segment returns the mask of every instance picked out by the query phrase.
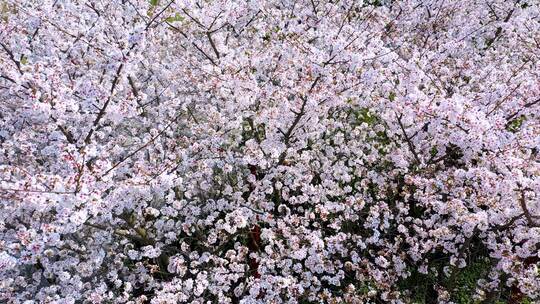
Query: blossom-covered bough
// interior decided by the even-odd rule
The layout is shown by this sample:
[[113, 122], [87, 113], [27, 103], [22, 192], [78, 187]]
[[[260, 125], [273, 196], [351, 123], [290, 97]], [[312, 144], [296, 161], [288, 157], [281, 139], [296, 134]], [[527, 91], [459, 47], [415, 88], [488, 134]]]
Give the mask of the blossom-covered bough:
[[[467, 0], [333, 1], [311, 0], [256, 1], [135, 0], [5, 0], [1, 2], [0, 59], [0, 303], [394, 303], [474, 301], [518, 303], [540, 301], [540, 52], [540, 2], [529, 0]], [[470, 273], [469, 286], [464, 290], [463, 276]]]

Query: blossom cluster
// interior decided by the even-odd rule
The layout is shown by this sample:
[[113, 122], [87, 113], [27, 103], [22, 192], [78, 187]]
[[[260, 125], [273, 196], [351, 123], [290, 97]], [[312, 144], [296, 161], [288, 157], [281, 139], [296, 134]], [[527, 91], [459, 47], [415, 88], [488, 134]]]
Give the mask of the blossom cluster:
[[0, 303], [414, 303], [419, 297], [413, 286], [431, 282], [422, 291], [432, 303], [457, 303], [456, 284], [460, 275], [482, 264], [468, 296], [476, 302], [540, 300], [540, 2], [529, 0], [336, 0], [3, 0], [0, 9]]

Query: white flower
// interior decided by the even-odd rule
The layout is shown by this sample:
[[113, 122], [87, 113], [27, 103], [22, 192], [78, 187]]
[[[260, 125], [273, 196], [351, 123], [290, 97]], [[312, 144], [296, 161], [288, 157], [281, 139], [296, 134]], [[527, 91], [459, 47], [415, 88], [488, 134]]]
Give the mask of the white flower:
[[141, 248], [142, 252], [142, 255], [151, 258], [156, 258], [160, 256], [161, 252], [161, 250], [160, 249], [149, 245], [150, 246], [145, 246]]
[[177, 256], [169, 259], [169, 263], [167, 269], [170, 273], [177, 273], [180, 277], [184, 276], [187, 270], [187, 267], [186, 267], [184, 258], [181, 256]]
[[291, 252], [290, 257], [294, 259], [301, 260], [306, 258], [307, 254], [307, 250], [305, 247], [301, 247], [303, 248], [300, 248]]
[[86, 209], [82, 209], [73, 213], [70, 218], [70, 221], [76, 225], [81, 225], [85, 223], [88, 217], [88, 213]]
[[5, 271], [13, 269], [17, 264], [17, 259], [5, 252], [0, 252], [0, 272], [3, 271]]
[[375, 259], [375, 263], [381, 267], [386, 268], [390, 265], [390, 264], [387, 259], [381, 256], [380, 256], [376, 258]]

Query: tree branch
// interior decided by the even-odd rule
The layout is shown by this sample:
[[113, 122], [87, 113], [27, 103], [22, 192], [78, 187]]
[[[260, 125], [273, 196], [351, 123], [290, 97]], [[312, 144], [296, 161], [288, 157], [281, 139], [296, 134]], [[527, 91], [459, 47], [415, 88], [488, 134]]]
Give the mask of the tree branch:
[[416, 150], [414, 143], [412, 142], [410, 137], [407, 134], [404, 126], [401, 120], [401, 119], [403, 115], [402, 114], [398, 116], [399, 115], [395, 114], [399, 125], [405, 139], [409, 148], [409, 149], [413, 155], [417, 164], [420, 164], [421, 162], [417, 153]]

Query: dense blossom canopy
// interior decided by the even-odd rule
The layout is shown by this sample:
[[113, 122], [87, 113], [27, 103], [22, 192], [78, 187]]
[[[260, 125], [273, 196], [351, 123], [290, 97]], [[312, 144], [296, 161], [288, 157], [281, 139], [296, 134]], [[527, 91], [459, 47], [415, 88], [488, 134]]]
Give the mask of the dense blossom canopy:
[[540, 301], [540, 2], [531, 0], [402, 0], [398, 1], [312, 0], [231, 1], [223, 0], [3, 0], [0, 12], [0, 303], [412, 303], [422, 294], [432, 302], [455, 302], [460, 275], [479, 268], [468, 294], [470, 301]]

